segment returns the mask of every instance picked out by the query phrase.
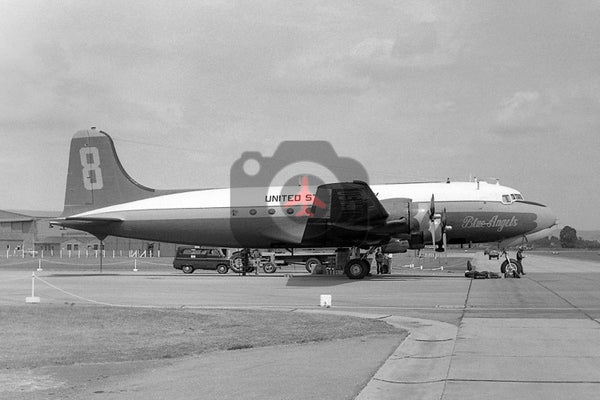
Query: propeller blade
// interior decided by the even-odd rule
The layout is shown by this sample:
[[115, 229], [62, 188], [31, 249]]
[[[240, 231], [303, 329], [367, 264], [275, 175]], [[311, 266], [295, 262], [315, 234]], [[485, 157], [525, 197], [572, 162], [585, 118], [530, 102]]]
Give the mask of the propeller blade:
[[444, 208], [441, 215], [440, 224], [441, 225], [440, 229], [442, 237], [442, 245], [441, 249], [438, 249], [438, 251], [443, 252], [445, 252], [447, 247], [447, 237], [446, 233], [447, 221], [447, 213], [446, 208]]
[[432, 221], [434, 220], [435, 212], [435, 205], [434, 194], [432, 194], [430, 204], [429, 215], [430, 221]]
[[438, 240], [441, 240], [440, 233], [441, 235], [441, 224], [439, 215], [437, 215], [429, 224], [429, 231], [431, 235], [432, 244], [435, 250]]

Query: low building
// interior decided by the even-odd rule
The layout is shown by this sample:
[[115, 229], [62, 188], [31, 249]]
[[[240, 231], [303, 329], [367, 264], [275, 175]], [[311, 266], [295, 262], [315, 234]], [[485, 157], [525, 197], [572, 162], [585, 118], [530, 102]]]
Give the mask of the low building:
[[34, 218], [23, 214], [5, 211], [0, 210], [0, 249], [4, 249], [8, 252], [24, 250], [26, 245], [31, 249], [33, 248], [33, 244], [32, 240], [34, 235], [33, 231], [35, 227]]

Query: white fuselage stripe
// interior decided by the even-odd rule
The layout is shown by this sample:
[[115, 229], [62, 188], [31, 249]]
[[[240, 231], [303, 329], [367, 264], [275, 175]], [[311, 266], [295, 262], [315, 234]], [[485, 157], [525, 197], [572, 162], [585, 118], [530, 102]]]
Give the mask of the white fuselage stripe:
[[[282, 194], [282, 187], [274, 187], [267, 190], [263, 187], [260, 188], [234, 188], [212, 189], [193, 191], [164, 195], [102, 208], [82, 213], [71, 217], [96, 217], [100, 215], [116, 214], [127, 212], [157, 210], [207, 209], [239, 207], [250, 207], [281, 206], [281, 202], [265, 202], [265, 194]], [[502, 194], [518, 194], [517, 190], [503, 186], [488, 184], [484, 182], [455, 182], [451, 183], [425, 183], [374, 185], [370, 187], [380, 200], [392, 198], [408, 198], [415, 202], [429, 202], [433, 193], [437, 202], [463, 202], [468, 201], [501, 202]], [[317, 187], [311, 187], [311, 193], [315, 193]], [[286, 194], [296, 194], [287, 192], [291, 188], [285, 187]]]

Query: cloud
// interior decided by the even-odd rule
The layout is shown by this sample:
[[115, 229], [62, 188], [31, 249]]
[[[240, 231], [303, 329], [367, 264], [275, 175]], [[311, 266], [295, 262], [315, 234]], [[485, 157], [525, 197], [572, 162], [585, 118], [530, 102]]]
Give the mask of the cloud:
[[544, 136], [561, 132], [568, 132], [572, 135], [582, 132], [588, 133], [590, 127], [600, 127], [600, 100], [596, 92], [580, 85], [568, 86], [558, 89], [548, 89], [543, 92], [533, 91], [519, 91], [504, 99], [499, 105], [492, 130], [500, 136], [512, 136], [531, 137]]
[[319, 94], [336, 94], [356, 92], [362, 92], [368, 88], [368, 78], [355, 76], [351, 71], [344, 67], [343, 61], [347, 56], [342, 53], [333, 54], [334, 50], [325, 50], [311, 53], [294, 55], [274, 67], [272, 77], [274, 78], [273, 87], [277, 90], [291, 90]]
[[495, 132], [506, 135], [530, 134], [543, 131], [549, 128], [547, 125], [548, 111], [548, 104], [542, 104], [539, 92], [520, 91], [515, 93], [510, 97], [503, 100], [497, 113], [495, 123]]
[[[472, 17], [466, 13], [462, 2], [446, 3], [415, 1], [401, 3], [386, 3], [377, 7], [367, 4], [352, 14], [344, 14], [338, 10], [338, 20], [334, 20], [336, 32], [328, 32], [318, 25], [313, 26], [317, 41], [313, 41], [311, 46], [303, 46], [290, 53], [288, 58], [276, 64], [273, 74], [278, 86], [323, 93], [352, 92], [366, 91], [381, 82], [406, 79], [406, 72], [443, 68], [454, 65], [459, 58], [465, 39], [465, 26], [470, 26]], [[330, 24], [333, 13], [328, 13]], [[347, 20], [339, 21], [340, 14]]]

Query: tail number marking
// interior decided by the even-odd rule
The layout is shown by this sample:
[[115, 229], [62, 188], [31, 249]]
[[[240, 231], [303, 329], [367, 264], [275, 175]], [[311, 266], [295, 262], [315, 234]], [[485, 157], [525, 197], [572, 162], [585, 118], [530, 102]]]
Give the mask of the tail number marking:
[[97, 147], [84, 147], [80, 149], [80, 159], [82, 167], [83, 181], [85, 189], [90, 190], [98, 190], [103, 188], [102, 172], [100, 166], [100, 161], [99, 152]]

